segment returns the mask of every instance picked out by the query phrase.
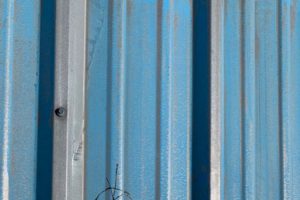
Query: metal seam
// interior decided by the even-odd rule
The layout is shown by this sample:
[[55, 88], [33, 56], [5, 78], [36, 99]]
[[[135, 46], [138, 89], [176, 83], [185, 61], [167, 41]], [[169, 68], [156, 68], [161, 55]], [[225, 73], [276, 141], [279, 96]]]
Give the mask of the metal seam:
[[211, 14], [210, 12], [211, 20], [211, 51], [210, 49], [211, 57], [210, 61], [211, 65], [211, 106], [210, 110], [211, 114], [211, 127], [210, 125], [211, 138], [210, 142], [211, 144], [210, 161], [211, 165], [210, 178], [210, 198], [213, 200], [221, 200], [221, 170], [220, 166], [221, 162], [221, 127], [221, 101], [220, 97], [221, 93], [220, 83], [221, 79], [221, 52], [222, 48], [221, 44], [222, 42], [221, 25], [223, 5], [223, 0], [212, 0], [211, 5]]
[[10, 124], [10, 116], [11, 114], [10, 109], [11, 105], [11, 101], [10, 96], [11, 98], [12, 83], [10, 82], [12, 79], [12, 71], [11, 66], [12, 68], [11, 62], [13, 54], [12, 52], [13, 50], [13, 24], [12, 19], [14, 15], [14, 1], [8, 1], [7, 31], [7, 45], [6, 50], [7, 56], [6, 54], [5, 69], [6, 67], [5, 74], [5, 90], [4, 111], [5, 109], [4, 116], [4, 127], [3, 136], [4, 134], [3, 143], [4, 141], [3, 148], [3, 162], [2, 181], [3, 179], [2, 188], [2, 197], [4, 200], [8, 200], [10, 195], [9, 194], [9, 146], [10, 140], [9, 142]]

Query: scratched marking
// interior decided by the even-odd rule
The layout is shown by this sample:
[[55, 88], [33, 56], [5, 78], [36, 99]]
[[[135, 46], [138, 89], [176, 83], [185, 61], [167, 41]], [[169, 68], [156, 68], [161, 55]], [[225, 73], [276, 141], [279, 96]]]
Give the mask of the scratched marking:
[[88, 52], [88, 64], [87, 69], [88, 71], [90, 66], [91, 66], [93, 59], [95, 53], [96, 45], [99, 39], [103, 28], [104, 23], [104, 19], [105, 9], [101, 6], [104, 4], [103, 1], [99, 1], [93, 0], [92, 2], [91, 0], [90, 13], [96, 13], [97, 15], [97, 17], [93, 17], [94, 20], [92, 22], [89, 28], [90, 30], [88, 36], [88, 47], [89, 45]]
[[83, 142], [81, 141], [75, 150], [73, 154], [73, 159], [74, 161], [78, 161], [80, 158], [82, 153], [83, 147]]

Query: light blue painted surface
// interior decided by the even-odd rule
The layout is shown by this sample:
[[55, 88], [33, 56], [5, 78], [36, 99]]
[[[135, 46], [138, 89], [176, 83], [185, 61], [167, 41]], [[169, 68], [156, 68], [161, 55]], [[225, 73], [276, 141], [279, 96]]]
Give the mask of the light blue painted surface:
[[[216, 50], [220, 52], [219, 64], [217, 67], [220, 73], [220, 91], [218, 99], [220, 110], [220, 127], [221, 135], [220, 142], [221, 146], [220, 169], [220, 184], [218, 199], [228, 199], [232, 200], [239, 199], [300, 199], [300, 179], [299, 172], [300, 156], [299, 152], [300, 148], [299, 132], [300, 128], [300, 111], [299, 107], [300, 89], [299, 84], [300, 68], [299, 64], [300, 42], [300, 0], [273, 0], [257, 1], [247, 0], [241, 1], [227, 0], [216, 3], [221, 6], [218, 18], [220, 22], [219, 33], [211, 33], [221, 36]], [[217, 8], [212, 8], [212, 15], [217, 14], [213, 11]]]
[[[119, 164], [118, 187], [127, 191], [131, 194], [132, 199], [189, 199], [191, 195], [191, 173], [192, 79], [192, 1], [183, 0], [175, 1], [143, 0], [131, 1], [90, 0], [88, 4], [88, 46], [87, 65], [88, 69], [86, 98], [87, 102], [86, 153], [86, 199], [92, 199], [107, 186], [106, 177], [113, 183], [115, 179], [116, 164]], [[54, 84], [54, 35], [54, 13], [55, 5], [54, 1], [22, 0], [24, 1], [0, 0], [0, 144], [0, 199], [30, 199], [51, 199], [53, 110]]]
[[92, 199], [107, 186], [105, 178], [114, 184], [116, 163], [119, 165], [118, 182], [118, 187], [129, 192], [133, 199], [189, 199], [191, 194], [191, 106], [192, 56], [192, 8], [191, 1], [182, 0], [172, 1], [144, 0], [126, 1], [91, 0], [88, 5], [89, 14], [88, 41], [87, 113], [86, 174], [87, 199]]
[[[87, 117], [86, 176], [86, 191], [87, 199], [92, 199], [107, 186], [106, 177], [113, 183], [115, 179], [115, 166], [119, 163], [118, 187], [129, 192], [133, 199], [189, 199], [191, 194], [191, 137], [192, 29], [192, 6], [188, 0], [165, 1], [153, 0], [120, 1], [100, 0], [90, 0], [88, 4], [88, 38]], [[300, 97], [299, 69], [300, 37], [300, 0], [257, 1], [247, 0], [220, 0], [220, 33], [220, 87], [221, 150], [220, 199], [300, 199], [299, 151], [300, 111], [298, 104]], [[53, 54], [54, 50], [53, 3], [49, 12], [42, 19], [50, 18], [49, 30], [44, 26], [43, 38], [40, 42], [40, 3], [36, 0], [0, 0], [0, 159], [0, 199], [35, 199], [39, 192], [43, 199], [50, 198], [51, 188], [50, 183], [51, 175], [46, 176], [45, 163], [51, 164], [51, 143], [53, 83]], [[39, 42], [46, 46], [50, 53], [39, 53]], [[47, 184], [42, 187], [36, 192], [36, 181]], [[36, 173], [42, 173], [43, 176], [36, 177]], [[41, 143], [37, 146], [37, 136]], [[40, 153], [37, 160], [37, 148]], [[46, 76], [49, 80], [41, 79]]]
[[35, 199], [36, 177], [36, 160], [37, 138], [38, 108], [38, 97], [39, 59], [39, 26], [40, 4], [38, 0], [1, 0], [0, 3], [0, 170], [1, 174], [0, 183], [0, 199], [29, 200]]
[[300, 95], [300, 84], [299, 80], [300, 72], [300, 56], [299, 58], [300, 50], [300, 1], [282, 1], [281, 4], [281, 20], [282, 24], [281, 27], [282, 31], [281, 36], [281, 47], [282, 57], [281, 61], [282, 65], [282, 119], [282, 139], [283, 175], [283, 181], [282, 185], [283, 189], [283, 196], [287, 199], [299, 199], [300, 197], [300, 176], [298, 172], [300, 164], [299, 144], [300, 138], [299, 131], [300, 133], [300, 109], [299, 105]]

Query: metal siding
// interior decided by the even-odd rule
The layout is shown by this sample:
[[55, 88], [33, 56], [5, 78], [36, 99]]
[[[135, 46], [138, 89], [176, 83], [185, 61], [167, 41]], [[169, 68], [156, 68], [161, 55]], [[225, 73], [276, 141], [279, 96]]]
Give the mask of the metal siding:
[[[51, 199], [52, 132], [54, 136], [54, 165], [53, 199], [93, 199], [108, 186], [106, 178], [121, 189], [128, 191], [133, 199], [190, 199], [193, 184], [193, 198], [200, 198], [202, 194], [197, 194], [197, 187], [203, 192], [197, 173], [208, 163], [198, 161], [206, 150], [191, 145], [193, 124], [193, 145], [200, 145], [209, 122], [200, 119], [201, 110], [207, 114], [204, 107], [209, 100], [205, 84], [200, 82], [201, 73], [210, 74], [206, 67], [209, 59], [203, 51], [209, 46], [204, 40], [209, 38], [207, 29], [197, 31], [199, 16], [205, 18], [206, 2], [197, 3], [186, 0], [124, 0], [58, 1], [55, 39], [54, 21], [55, 1], [24, 0], [20, 1], [0, 0], [0, 173], [1, 199]], [[300, 110], [298, 105], [300, 94], [298, 78], [300, 74], [299, 68], [300, 2], [296, 0], [259, 1], [245, 0], [211, 0], [211, 7], [211, 161], [211, 199], [300, 199], [300, 179], [297, 172], [300, 160], [298, 152]], [[68, 113], [67, 120], [53, 119], [54, 106], [66, 106]], [[56, 53], [56, 83], [54, 89], [54, 53]], [[206, 100], [196, 97], [201, 90]], [[197, 46], [198, 42], [205, 47], [200, 50]], [[115, 173], [117, 164], [119, 170], [116, 178]], [[201, 127], [194, 125], [201, 120]], [[199, 14], [199, 9], [203, 9], [203, 15]], [[192, 100], [192, 82], [194, 95]]]
[[[56, 36], [55, 31], [55, 1], [24, 0], [20, 1], [0, 0], [0, 188], [0, 199], [51, 199], [51, 191], [54, 199], [93, 199], [108, 186], [107, 180], [130, 193], [132, 199], [191, 199], [193, 185], [193, 198], [203, 198], [207, 182], [205, 172], [206, 162], [203, 154], [207, 151], [198, 145], [207, 145], [207, 118], [211, 117], [211, 165], [210, 169], [211, 199], [300, 199], [300, 178], [298, 172], [300, 162], [299, 145], [299, 129], [300, 112], [298, 104], [300, 95], [299, 80], [300, 70], [298, 66], [300, 49], [300, 0], [255, 1], [251, 0], [211, 0], [211, 33], [205, 28], [201, 31], [200, 24], [207, 25], [208, 2], [181, 0], [124, 0], [56, 1]], [[208, 77], [200, 77], [204, 74], [209, 75], [208, 64], [209, 59], [211, 64], [211, 114], [207, 113], [208, 91], [204, 82], [208, 82]], [[54, 109], [64, 105], [68, 112], [66, 121], [53, 116]], [[53, 191], [50, 185], [52, 177], [52, 134], [54, 134]], [[106, 199], [112, 193], [106, 192]], [[115, 177], [116, 165], [119, 170]], [[210, 60], [208, 48], [210, 42]]]
[[38, 106], [39, 70], [39, 26], [40, 4], [38, 0], [23, 0], [19, 1], [7, 0], [0, 0], [0, 34], [0, 112], [0, 156], [1, 154], [0, 167], [1, 174], [0, 183], [0, 199], [35, 199], [36, 177], [36, 160], [37, 138]]
[[123, 1], [93, 0], [88, 3], [89, 17], [88, 15], [88, 32], [87, 112], [86, 153], [86, 199], [92, 199], [107, 187], [106, 176], [112, 184], [115, 180], [115, 174], [116, 164], [120, 165], [117, 180], [118, 187], [129, 192], [133, 199], [189, 199], [191, 187], [190, 173], [191, 163], [191, 113], [192, 41], [191, 37], [192, 9], [191, 2], [183, 0], [177, 1], [159, 1], [153, 0]]
[[212, 92], [212, 105], [211, 146], [212, 150], [211, 159], [211, 199], [299, 199], [299, 177], [296, 172], [299, 166], [299, 127], [299, 110], [296, 103], [299, 98], [299, 90], [297, 78], [299, 74], [299, 30], [300, 4], [299, 0], [261, 1], [246, 0], [240, 1], [222, 0], [224, 1], [212, 1], [212, 46], [211, 50], [212, 78], [211, 86]]
[[[192, 33], [192, 6], [190, 1], [89, 1], [88, 6], [89, 15], [87, 67], [88, 73], [87, 86], [87, 118], [89, 122], [86, 131], [87, 142], [86, 165], [86, 194], [88, 199], [95, 197], [101, 188], [106, 188], [105, 177], [113, 179], [116, 162], [120, 165], [119, 183], [136, 198], [190, 198], [191, 138], [191, 121]], [[54, 132], [54, 177], [53, 198], [62, 195], [68, 198], [82, 198], [80, 193], [83, 175], [77, 172], [72, 175], [73, 157], [84, 155], [75, 141], [67, 141], [57, 134], [64, 134], [72, 139], [76, 131], [84, 132], [78, 112], [84, 114], [84, 103], [80, 99], [84, 92], [84, 67], [82, 73], [74, 65], [85, 65], [85, 52], [80, 50], [78, 39], [85, 40], [84, 29], [77, 20], [86, 20], [84, 12], [78, 11], [80, 3], [57, 2], [56, 37], [56, 48], [54, 44], [55, 1], [42, 2], [36, 1], [7, 1], [0, 1], [1, 9], [1, 74], [1, 105], [1, 199], [51, 199], [51, 188], [52, 136]], [[58, 107], [68, 105], [68, 119], [60, 121], [55, 116], [53, 125], [54, 104]], [[56, 52], [56, 83], [54, 89], [54, 48]], [[69, 124], [69, 132], [57, 124]], [[62, 162], [58, 161], [66, 154], [71, 154]], [[75, 101], [79, 101], [79, 108], [73, 107]], [[83, 90], [74, 90], [79, 85]], [[79, 189], [74, 189], [74, 184], [79, 185]], [[68, 175], [61, 176], [62, 171]], [[84, 15], [76, 15], [77, 11]], [[79, 170], [83, 170], [83, 166], [79, 166]]]
[[[0, 26], [1, 30], [0, 53], [0, 145], [1, 199], [93, 199], [107, 187], [106, 178], [112, 182], [117, 181], [117, 187], [128, 191], [133, 199], [191, 199], [191, 181], [192, 71], [192, 1], [182, 0], [174, 1], [144, 0], [132, 1], [106, 0], [76, 1], [0, 0]], [[64, 118], [59, 118], [54, 112], [57, 107], [64, 107], [68, 113]], [[119, 172], [115, 180], [115, 170], [118, 163]]]

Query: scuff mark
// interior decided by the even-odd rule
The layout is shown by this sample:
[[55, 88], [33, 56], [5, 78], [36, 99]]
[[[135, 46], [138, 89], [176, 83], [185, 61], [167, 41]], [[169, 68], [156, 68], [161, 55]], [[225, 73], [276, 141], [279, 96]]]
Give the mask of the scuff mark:
[[127, 14], [129, 17], [132, 13], [133, 8], [133, 4], [132, 0], [128, 0], [127, 5], [126, 9], [127, 7]]
[[96, 45], [100, 37], [102, 29], [103, 29], [104, 21], [104, 9], [101, 5], [101, 2], [97, 1], [92, 1], [91, 4], [91, 13], [99, 13], [100, 17], [95, 17], [96, 21], [92, 23], [91, 28], [92, 30], [96, 30], [94, 31], [90, 31], [88, 32], [92, 34], [89, 34], [88, 39], [88, 60], [87, 71], [89, 71], [89, 69], [92, 63], [95, 52]]
[[295, 26], [296, 16], [296, 5], [292, 5], [291, 8], [291, 28], [292, 34], [295, 30]]
[[80, 158], [82, 154], [83, 150], [83, 142], [81, 141], [73, 153], [73, 159], [74, 161], [78, 161]]

